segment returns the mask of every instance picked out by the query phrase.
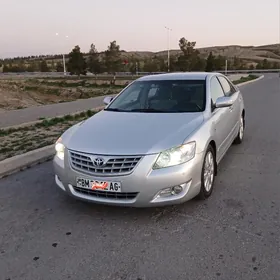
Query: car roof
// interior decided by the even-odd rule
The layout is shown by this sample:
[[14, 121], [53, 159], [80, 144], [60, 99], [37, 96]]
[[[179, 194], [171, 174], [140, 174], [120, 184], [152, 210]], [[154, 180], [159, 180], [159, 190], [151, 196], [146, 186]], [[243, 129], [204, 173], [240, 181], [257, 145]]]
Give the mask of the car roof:
[[219, 74], [220, 73], [208, 72], [178, 72], [174, 73], [156, 74], [148, 75], [144, 76], [137, 79], [137, 81], [147, 81], [166, 80], [204, 80], [209, 76], [211, 76]]

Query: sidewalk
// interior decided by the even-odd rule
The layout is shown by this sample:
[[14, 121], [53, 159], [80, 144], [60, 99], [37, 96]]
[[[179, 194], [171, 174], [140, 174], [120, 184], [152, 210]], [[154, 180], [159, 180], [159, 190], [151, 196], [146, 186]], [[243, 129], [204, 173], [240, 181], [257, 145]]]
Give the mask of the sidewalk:
[[[70, 102], [61, 103], [31, 107], [23, 109], [17, 110], [8, 111], [0, 114], [0, 128], [2, 128], [15, 125], [19, 125], [28, 122], [37, 121], [41, 117], [54, 117], [74, 113], [80, 111], [91, 109], [98, 107], [103, 106], [103, 100], [105, 96], [101, 96], [88, 99], [82, 99]], [[230, 80], [237, 80], [246, 75], [242, 74], [238, 74], [236, 75], [229, 75]]]

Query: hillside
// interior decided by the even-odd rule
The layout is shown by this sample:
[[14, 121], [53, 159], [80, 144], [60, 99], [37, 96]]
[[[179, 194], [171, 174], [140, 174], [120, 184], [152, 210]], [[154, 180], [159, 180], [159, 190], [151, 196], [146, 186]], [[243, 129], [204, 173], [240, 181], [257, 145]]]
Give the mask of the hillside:
[[[201, 58], [206, 59], [211, 51], [215, 57], [219, 56], [227, 59], [230, 65], [238, 60], [240, 64], [235, 64], [246, 68], [255, 67], [263, 63], [264, 59], [267, 60], [265, 68], [278, 68], [280, 64], [280, 44], [270, 44], [272, 45], [252, 46], [242, 46], [238, 45], [220, 46], [216, 46], [201, 48], [197, 48]], [[62, 55], [48, 55], [44, 56], [19, 57], [12, 59], [0, 60], [0, 67], [3, 63], [0, 72], [4, 71], [3, 65], [9, 65], [9, 69], [4, 72], [25, 72], [23, 71], [32, 72], [41, 71], [45, 72], [45, 70], [41, 70], [40, 66], [43, 60], [45, 60], [47, 64], [47, 68], [51, 71], [63, 72], [62, 59]], [[153, 72], [164, 71], [160, 61], [167, 62], [167, 50], [155, 52], [143, 51], [129, 51], [121, 50], [121, 59], [129, 62], [129, 66], [119, 71], [127, 71], [127, 69], [135, 69], [135, 62], [138, 61], [138, 69], [143, 69], [144, 65], [148, 65], [150, 61], [155, 61], [157, 60], [150, 59], [156, 56], [163, 59], [157, 61], [152, 67], [153, 70], [141, 70], [139, 71]], [[170, 52], [171, 57], [179, 56], [181, 52], [180, 49], [172, 49]], [[99, 53], [102, 62], [105, 51]], [[84, 58], [87, 59], [88, 54], [84, 52]], [[66, 62], [68, 61], [68, 54], [65, 54]], [[60, 70], [56, 70], [58, 65], [60, 65]], [[238, 58], [236, 60], [232, 58]]]
[[[213, 55], [217, 56], [219, 55], [230, 58], [237, 57], [244, 60], [252, 61], [257, 62], [266, 58], [268, 61], [275, 62], [280, 62], [280, 44], [271, 44], [273, 45], [255, 46], [241, 46], [237, 45], [223, 46], [217, 46], [202, 48], [197, 48], [202, 56], [206, 58], [212, 50]], [[127, 56], [133, 56], [140, 59], [147, 58], [155, 55], [160, 56], [167, 56], [167, 50], [156, 52], [126, 52], [122, 55]], [[180, 54], [180, 49], [176, 50], [171, 50], [170, 53], [172, 55], [176, 55]]]

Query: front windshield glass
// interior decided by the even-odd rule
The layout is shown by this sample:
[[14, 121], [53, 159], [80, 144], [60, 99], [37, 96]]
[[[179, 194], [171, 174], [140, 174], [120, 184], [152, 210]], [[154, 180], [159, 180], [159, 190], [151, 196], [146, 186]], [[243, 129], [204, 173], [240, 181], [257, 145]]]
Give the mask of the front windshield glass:
[[170, 113], [189, 112], [201, 112], [205, 110], [206, 93], [205, 84], [205, 80], [162, 80], [156, 81], [137, 81], [133, 83], [128, 87], [108, 106], [107, 111], [138, 112]]

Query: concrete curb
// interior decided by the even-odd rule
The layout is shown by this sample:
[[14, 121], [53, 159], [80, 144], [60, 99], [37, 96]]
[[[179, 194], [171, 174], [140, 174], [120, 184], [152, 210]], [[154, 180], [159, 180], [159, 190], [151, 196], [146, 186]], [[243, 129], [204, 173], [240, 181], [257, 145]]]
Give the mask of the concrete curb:
[[55, 145], [51, 145], [38, 149], [19, 155], [0, 161], [0, 178], [2, 178], [17, 172], [46, 161], [51, 160], [55, 153], [54, 146]]
[[255, 79], [241, 83], [236, 85], [237, 86], [239, 87], [242, 86], [255, 82], [264, 78], [264, 75], [261, 76], [256, 79]]
[[[0, 178], [2, 178], [22, 170], [26, 169], [30, 167], [47, 161], [52, 159], [55, 153], [54, 145], [51, 145], [38, 149], [16, 156], [0, 161]], [[260, 76], [259, 78], [236, 85], [239, 87], [251, 83], [255, 82], [263, 78], [265, 76]], [[31, 122], [16, 126], [17, 127], [24, 126], [41, 122], [41, 120], [39, 121]], [[103, 109], [105, 106], [100, 107], [92, 109], [94, 110]], [[80, 112], [77, 112], [70, 115], [78, 114]], [[8, 129], [7, 127], [2, 129]], [[15, 126], [11, 127], [15, 128]]]

